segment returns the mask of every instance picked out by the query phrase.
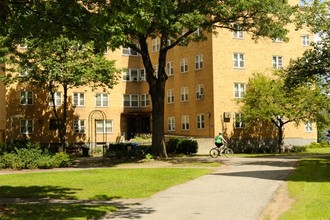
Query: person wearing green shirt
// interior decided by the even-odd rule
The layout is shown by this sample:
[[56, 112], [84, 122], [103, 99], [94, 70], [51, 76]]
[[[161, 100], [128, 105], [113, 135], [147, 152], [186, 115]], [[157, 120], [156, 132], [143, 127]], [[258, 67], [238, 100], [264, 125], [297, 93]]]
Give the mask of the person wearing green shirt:
[[223, 136], [223, 133], [221, 132], [219, 132], [219, 135], [215, 137], [215, 145], [219, 148], [220, 152], [220, 154], [222, 153], [223, 149], [223, 145], [227, 143], [227, 142]]

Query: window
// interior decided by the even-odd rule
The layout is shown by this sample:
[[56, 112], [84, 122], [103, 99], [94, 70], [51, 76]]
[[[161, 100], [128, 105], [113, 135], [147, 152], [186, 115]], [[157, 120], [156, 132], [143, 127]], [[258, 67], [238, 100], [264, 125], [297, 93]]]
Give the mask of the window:
[[23, 134], [32, 134], [34, 130], [34, 125], [33, 120], [29, 119], [21, 119], [20, 122], [20, 133]]
[[150, 105], [150, 95], [148, 94], [144, 94], [140, 95], [141, 99], [140, 97], [141, 102], [140, 100], [140, 106], [142, 107], [146, 107]]
[[237, 24], [234, 24], [233, 29], [234, 29], [233, 32], [233, 38], [238, 39], [243, 39], [244, 37], [244, 31], [242, 30], [242, 26]]
[[168, 131], [175, 131], [175, 117], [168, 117], [167, 123], [168, 125]]
[[244, 54], [240, 53], [234, 53], [233, 57], [234, 61], [233, 59], [234, 63], [234, 68], [244, 68], [245, 64], [244, 63]]
[[196, 99], [199, 100], [203, 99], [204, 97], [204, 85], [202, 84], [198, 84], [200, 85], [196, 85]]
[[158, 74], [159, 66], [158, 64], [153, 66], [154, 71], [154, 75], [157, 79], [158, 78]]
[[302, 38], [302, 45], [305, 46], [310, 46], [310, 40], [309, 35], [303, 35]]
[[51, 93], [49, 96], [49, 105], [52, 106], [55, 104], [55, 106], [61, 106], [62, 104], [62, 96], [61, 94], [63, 93], [59, 92], [54, 92], [53, 94], [53, 98]]
[[234, 93], [235, 93], [234, 97], [237, 98], [242, 98], [244, 96], [245, 90], [245, 84], [241, 83], [234, 83]]
[[20, 94], [20, 104], [23, 105], [32, 105], [33, 103], [33, 92], [21, 91]]
[[174, 103], [174, 89], [168, 89], [167, 92], [167, 103], [170, 104], [170, 103]]
[[158, 38], [152, 39], [152, 52], [156, 52], [160, 50], [160, 38], [156, 37]]
[[272, 60], [272, 64], [274, 69], [283, 69], [283, 57], [281, 56], [273, 56]]
[[181, 58], [180, 61], [180, 72], [183, 73], [189, 72], [188, 71], [188, 58]]
[[81, 93], [77, 92], [79, 93], [73, 93], [73, 105], [76, 106], [84, 106], [85, 104], [85, 93]]
[[25, 38], [23, 39], [22, 39], [20, 44], [17, 46], [21, 49], [26, 49], [27, 47], [27, 39]]
[[133, 56], [138, 56], [138, 52], [129, 47], [122, 47], [122, 55]]
[[245, 126], [245, 125], [242, 118], [242, 114], [240, 113], [235, 113], [235, 128], [244, 128]]
[[173, 62], [167, 62], [166, 67], [166, 71], [168, 76], [170, 76], [174, 75]]
[[204, 129], [205, 127], [205, 118], [204, 114], [197, 114], [196, 123], [198, 124], [196, 125], [197, 129]]
[[202, 69], [203, 67], [203, 55], [196, 55], [195, 58], [195, 69], [198, 70]]
[[108, 94], [104, 93], [98, 93], [94, 96], [96, 97], [95, 101], [96, 100], [95, 106], [98, 107], [108, 107], [109, 105]]
[[125, 81], [135, 81], [135, 82], [139, 80], [138, 76], [139, 74], [137, 73], [139, 73], [138, 69], [134, 68], [131, 68], [127, 69], [123, 69], [122, 72], [122, 80]]
[[181, 118], [181, 126], [182, 130], [189, 130], [189, 115], [183, 115]]
[[50, 119], [49, 124], [49, 130], [55, 130], [60, 129], [62, 122], [59, 118], [59, 120], [55, 119]]
[[134, 94], [130, 94], [128, 95], [123, 95], [123, 106], [126, 107], [139, 107], [139, 95]]
[[73, 120], [73, 129], [74, 133], [78, 134], [81, 133], [85, 133], [86, 127], [86, 125], [85, 120], [81, 120], [79, 119], [77, 120]]
[[27, 66], [23, 66], [25, 67], [21, 68], [19, 75], [20, 77], [24, 77], [28, 75], [30, 71], [30, 70]]
[[181, 87], [181, 101], [184, 102], [189, 100], [189, 87], [187, 86], [185, 87]]
[[279, 43], [283, 42], [283, 39], [278, 37], [272, 40], [275, 41], [273, 42]]
[[312, 122], [308, 121], [306, 122], [305, 123], [305, 132], [312, 132]]
[[96, 133], [113, 133], [113, 120], [97, 120], [95, 121], [96, 129]]
[[146, 81], [146, 75], [145, 68], [141, 68], [143, 69], [140, 69], [140, 81]]

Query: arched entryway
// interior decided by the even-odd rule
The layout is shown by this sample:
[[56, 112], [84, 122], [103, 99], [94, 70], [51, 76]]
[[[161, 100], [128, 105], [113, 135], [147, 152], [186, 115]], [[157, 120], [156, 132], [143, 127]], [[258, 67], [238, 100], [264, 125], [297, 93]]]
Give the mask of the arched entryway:
[[[92, 150], [96, 150], [96, 147], [99, 145], [105, 145], [107, 142], [107, 135], [105, 130], [104, 127], [107, 120], [106, 114], [103, 111], [99, 110], [92, 110], [94, 111], [90, 112], [88, 119], [88, 130], [89, 138], [88, 136], [89, 148]], [[103, 125], [102, 128], [103, 128], [101, 132], [100, 133], [100, 128], [99, 131], [97, 125], [101, 123]]]

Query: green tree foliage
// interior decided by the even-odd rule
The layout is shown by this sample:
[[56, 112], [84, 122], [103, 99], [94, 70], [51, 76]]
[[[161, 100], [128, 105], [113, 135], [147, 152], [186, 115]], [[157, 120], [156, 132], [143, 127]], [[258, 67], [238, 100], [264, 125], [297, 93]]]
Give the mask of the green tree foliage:
[[[92, 87], [103, 87], [112, 88], [117, 79], [116, 70], [114, 67], [114, 61], [107, 60], [103, 55], [94, 53], [94, 47], [91, 42], [83, 44], [79, 41], [75, 40], [71, 40], [66, 37], [60, 36], [49, 41], [45, 41], [41, 38], [33, 38], [23, 43], [27, 44], [25, 49], [14, 50], [6, 55], [6, 60], [13, 68], [8, 68], [6, 76], [2, 77], [7, 84], [16, 82], [23, 83], [28, 83], [31, 85], [38, 86], [51, 94], [53, 105], [53, 111], [56, 118], [59, 122], [59, 128], [60, 141], [64, 147], [66, 140], [66, 123], [68, 106], [68, 90], [76, 87], [89, 85]], [[63, 92], [63, 105], [61, 110], [62, 114], [58, 114], [60, 109], [56, 108], [54, 94], [60, 87]]]
[[[48, 1], [38, 0], [30, 1], [22, 0], [10, 1], [1, 15], [0, 31], [8, 44], [19, 43], [21, 39], [38, 37], [46, 40], [62, 34], [71, 38], [76, 37], [84, 42], [93, 39], [96, 44], [97, 51], [103, 51], [108, 42], [113, 49], [122, 46], [128, 46], [140, 53], [146, 70], [147, 80], [149, 86], [153, 109], [152, 113], [153, 123], [152, 145], [154, 149], [154, 155], [163, 157], [167, 157], [164, 141], [164, 108], [165, 86], [168, 77], [165, 71], [167, 51], [178, 45], [187, 45], [192, 41], [205, 40], [204, 32], [216, 32], [217, 28], [234, 29], [239, 25], [241, 30], [251, 32], [254, 38], [262, 37], [281, 38], [286, 40], [286, 24], [288, 24], [296, 11], [296, 7], [288, 6], [287, 1], [269, 0], [230, 0], [226, 1], [212, 0], [203, 1], [181, 0], [124, 0], [98, 1], [56, 0]], [[157, 61], [159, 69], [156, 76], [148, 48], [148, 41], [156, 36], [160, 38], [161, 43]], [[199, 28], [201, 35], [192, 34]]]
[[267, 76], [263, 74], [255, 74], [249, 81], [246, 93], [243, 98], [239, 101], [242, 105], [240, 110], [243, 116], [243, 119], [247, 126], [257, 126], [262, 122], [268, 122], [273, 124], [277, 128], [278, 140], [278, 151], [281, 152], [281, 147], [283, 143], [284, 135], [284, 124], [293, 123], [298, 126], [300, 123], [309, 121], [314, 122], [318, 120], [322, 115], [321, 110], [329, 105], [329, 101], [317, 86], [310, 86], [306, 83], [294, 88], [287, 88], [285, 84], [285, 77], [281, 76]]

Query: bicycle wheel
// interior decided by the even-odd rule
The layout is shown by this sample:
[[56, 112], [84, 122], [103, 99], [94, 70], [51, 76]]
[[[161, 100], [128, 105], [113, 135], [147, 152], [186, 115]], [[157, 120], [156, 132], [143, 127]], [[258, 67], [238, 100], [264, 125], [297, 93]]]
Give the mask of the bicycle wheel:
[[212, 148], [209, 153], [209, 155], [213, 158], [217, 158], [219, 156], [219, 152], [216, 148]]
[[234, 157], [233, 156], [234, 153], [232, 149], [228, 148], [227, 147], [224, 151], [224, 155], [228, 158]]

